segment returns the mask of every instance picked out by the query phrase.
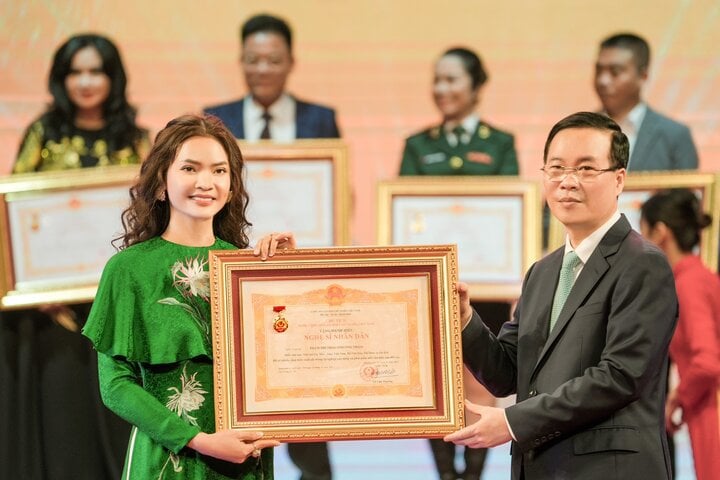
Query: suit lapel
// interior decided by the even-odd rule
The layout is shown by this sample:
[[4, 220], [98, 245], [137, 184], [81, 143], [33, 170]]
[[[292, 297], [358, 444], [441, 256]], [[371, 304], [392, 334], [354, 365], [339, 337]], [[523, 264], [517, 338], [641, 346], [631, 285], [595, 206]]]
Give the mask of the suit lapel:
[[306, 121], [306, 114], [307, 116], [306, 108], [306, 104], [292, 97], [295, 102], [295, 116], [296, 134], [296, 138], [309, 138], [312, 136], [308, 134], [309, 122]]
[[[533, 374], [537, 371], [546, 355], [552, 349], [579, 307], [583, 305], [589, 295], [600, 281], [610, 267], [607, 258], [616, 253], [631, 227], [623, 214], [620, 219], [614, 224], [603, 238], [580, 273], [572, 288], [564, 306], [559, 315], [553, 330], [550, 334], [537, 360]], [[551, 285], [557, 285], [557, 279], [562, 260], [559, 267], [554, 265], [550, 271], [555, 274], [555, 282]], [[541, 319], [549, 319], [549, 315], [544, 315]], [[552, 300], [553, 294], [547, 294], [548, 297]], [[549, 321], [544, 325], [549, 329]]]
[[235, 108], [231, 115], [224, 119], [225, 124], [228, 129], [232, 132], [237, 139], [245, 139], [244, 124], [244, 98], [236, 102]]
[[647, 163], [649, 159], [649, 154], [651, 147], [651, 139], [656, 138], [655, 131], [658, 125], [657, 120], [657, 116], [653, 110], [648, 107], [646, 113], [636, 137], [636, 142], [633, 149], [629, 164], [630, 170], [643, 170], [647, 168]]

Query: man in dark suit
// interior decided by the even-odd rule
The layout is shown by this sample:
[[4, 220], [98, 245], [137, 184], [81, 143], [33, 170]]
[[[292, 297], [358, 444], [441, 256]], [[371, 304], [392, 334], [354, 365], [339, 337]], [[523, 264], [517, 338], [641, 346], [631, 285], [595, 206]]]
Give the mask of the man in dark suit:
[[670, 479], [671, 474], [663, 419], [668, 346], [676, 323], [677, 302], [672, 272], [663, 254], [632, 230], [627, 220], [617, 212], [617, 198], [624, 186], [629, 143], [617, 124], [603, 114], [580, 112], [563, 119], [554, 126], [546, 140], [544, 155], [544, 189], [551, 211], [567, 229], [566, 245], [530, 267], [513, 317], [495, 337], [470, 307], [466, 285], [458, 284], [462, 318], [465, 324], [462, 337], [464, 361], [476, 377], [497, 397], [517, 393], [517, 403], [505, 409], [478, 406], [468, 402], [467, 409], [481, 416], [479, 421], [447, 436], [445, 440], [473, 447], [492, 447], [512, 440], [512, 479], [568, 479], [601, 480], [641, 478]]
[[292, 33], [287, 23], [280, 18], [268, 15], [255, 15], [245, 22], [241, 29], [242, 52], [240, 60], [249, 94], [240, 100], [206, 108], [205, 112], [219, 117], [237, 138], [250, 140], [267, 139], [289, 143], [297, 138], [336, 138], [340, 136], [333, 109], [301, 101], [285, 91], [286, 82], [294, 64], [292, 49]]
[[[289, 26], [283, 19], [268, 15], [256, 15], [246, 21], [241, 29], [242, 52], [240, 61], [249, 93], [246, 97], [234, 102], [206, 108], [205, 112], [219, 117], [237, 138], [251, 140], [265, 139], [280, 142], [290, 142], [298, 138], [340, 138], [333, 110], [319, 105], [303, 102], [285, 92], [285, 85], [294, 63], [292, 52], [292, 34]], [[288, 452], [291, 459], [301, 472], [300, 480], [332, 480], [327, 443], [321, 442], [288, 444]]]
[[618, 123], [630, 141], [630, 156], [627, 171], [670, 170], [698, 169], [698, 154], [688, 127], [656, 112], [642, 100], [642, 88], [647, 80], [650, 60], [650, 49], [648, 43], [642, 38], [632, 33], [621, 33], [609, 37], [601, 43], [595, 69], [595, 89], [603, 107], [605, 113]]

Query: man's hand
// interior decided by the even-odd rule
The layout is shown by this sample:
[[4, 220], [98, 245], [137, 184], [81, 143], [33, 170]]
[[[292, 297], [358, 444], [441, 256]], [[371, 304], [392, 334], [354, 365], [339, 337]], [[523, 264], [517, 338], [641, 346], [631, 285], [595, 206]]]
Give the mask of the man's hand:
[[445, 441], [472, 448], [488, 448], [503, 444], [513, 439], [506, 421], [504, 409], [493, 407], [488, 407], [477, 405], [465, 399], [466, 409], [480, 417], [478, 421], [458, 431], [444, 437]]
[[261, 260], [265, 260], [270, 257], [274, 256], [278, 249], [292, 249], [296, 248], [296, 242], [292, 232], [280, 232], [267, 235], [258, 241], [253, 252], [256, 256], [260, 256]]

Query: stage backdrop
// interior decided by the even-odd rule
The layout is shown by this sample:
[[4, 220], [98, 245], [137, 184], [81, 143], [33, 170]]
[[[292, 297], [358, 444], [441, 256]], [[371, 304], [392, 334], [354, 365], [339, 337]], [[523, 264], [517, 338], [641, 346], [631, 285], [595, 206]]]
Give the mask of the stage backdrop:
[[240, 97], [245, 91], [238, 64], [238, 27], [247, 16], [265, 11], [285, 17], [294, 28], [296, 65], [288, 89], [299, 97], [336, 107], [341, 130], [350, 147], [354, 204], [351, 236], [355, 244], [375, 243], [375, 183], [396, 176], [405, 137], [439, 120], [431, 100], [432, 63], [447, 46], [465, 45], [480, 53], [491, 76], [478, 110], [486, 121], [516, 134], [522, 177], [539, 178], [543, 141], [553, 123], [570, 112], [599, 108], [592, 86], [593, 66], [599, 40], [609, 34], [628, 29], [647, 37], [654, 50], [647, 98], [653, 107], [689, 124], [700, 151], [702, 171], [716, 171], [720, 165], [720, 3], [715, 0], [668, 0], [581, 2], [572, 0], [512, 1], [459, 0], [448, 2], [400, 0], [210, 1], [172, 0], [72, 1], [0, 1], [0, 175], [10, 171], [23, 130], [42, 110], [48, 100], [46, 79], [53, 51], [71, 34], [84, 31], [100, 31], [112, 37], [121, 48], [129, 75], [129, 92], [132, 103], [139, 108], [139, 122], [155, 132], [177, 114], [200, 110], [202, 106]]

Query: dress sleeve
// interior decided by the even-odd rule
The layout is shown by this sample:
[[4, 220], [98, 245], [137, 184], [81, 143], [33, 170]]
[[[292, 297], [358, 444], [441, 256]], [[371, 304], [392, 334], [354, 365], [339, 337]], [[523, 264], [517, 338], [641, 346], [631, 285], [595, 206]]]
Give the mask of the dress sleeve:
[[13, 174], [22, 173], [36, 172], [42, 160], [41, 154], [44, 141], [44, 131], [41, 121], [36, 121], [28, 128], [22, 141], [19, 150], [16, 160], [12, 170]]
[[193, 437], [199, 433], [200, 429], [185, 422], [179, 417], [142, 388], [139, 364], [129, 362], [125, 360], [98, 353], [98, 369], [101, 397], [106, 406], [115, 413], [148, 435], [157, 442], [177, 454], [182, 450]]

